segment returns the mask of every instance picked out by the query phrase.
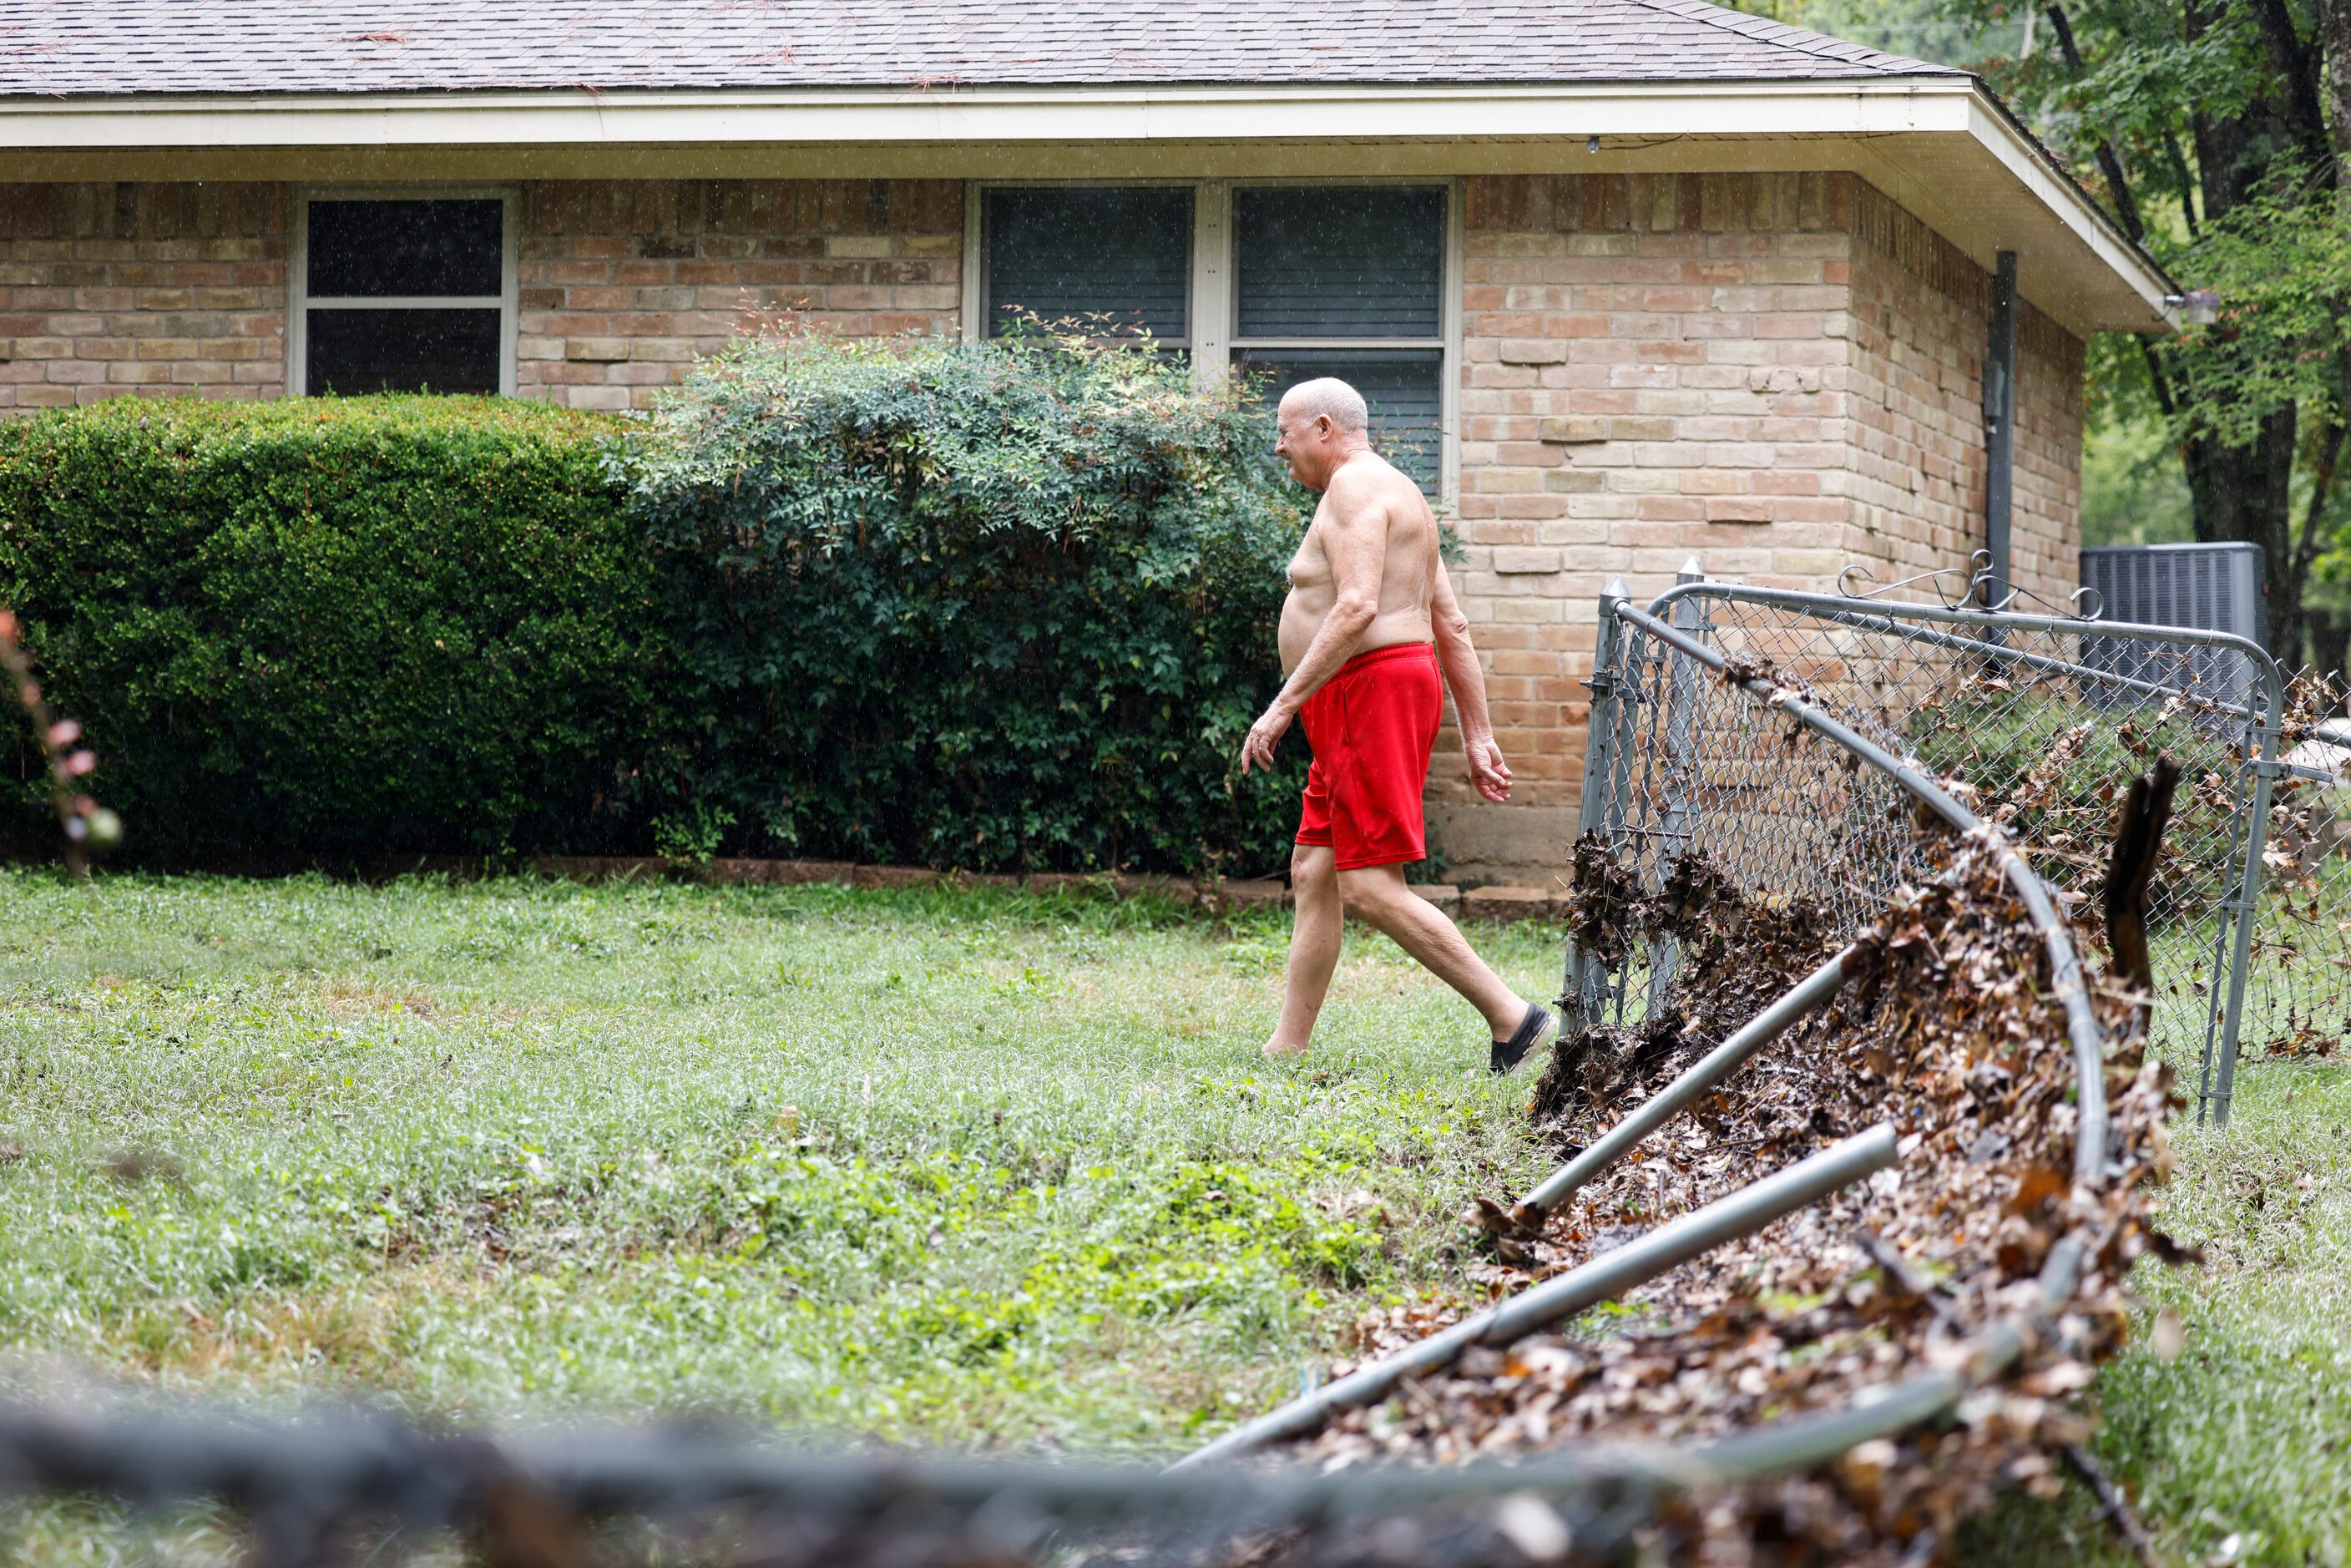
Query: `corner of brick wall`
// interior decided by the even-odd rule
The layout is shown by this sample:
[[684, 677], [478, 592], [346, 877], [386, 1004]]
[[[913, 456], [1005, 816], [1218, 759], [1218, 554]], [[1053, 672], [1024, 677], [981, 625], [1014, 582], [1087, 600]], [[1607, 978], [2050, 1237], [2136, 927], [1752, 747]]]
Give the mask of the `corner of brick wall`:
[[[1988, 286], [1980, 267], [1855, 175], [1745, 174], [1492, 176], [1468, 181], [1459, 528], [1468, 550], [1456, 582], [1487, 664], [1498, 737], [1519, 779], [1512, 803], [1497, 808], [1472, 796], [1450, 727], [1441, 744], [1427, 798], [1438, 844], [1459, 878], [1541, 883], [1565, 862], [1580, 787], [1598, 592], [1616, 574], [1641, 598], [1661, 591], [1693, 555], [1710, 575], [1823, 591], [1850, 559], [1878, 563], [1883, 575], [1965, 562], [1981, 530], [1984, 475], [1979, 390]], [[2029, 307], [2022, 322], [2016, 535], [2017, 580], [2053, 598], [2072, 588], [2078, 536], [2082, 344]]]

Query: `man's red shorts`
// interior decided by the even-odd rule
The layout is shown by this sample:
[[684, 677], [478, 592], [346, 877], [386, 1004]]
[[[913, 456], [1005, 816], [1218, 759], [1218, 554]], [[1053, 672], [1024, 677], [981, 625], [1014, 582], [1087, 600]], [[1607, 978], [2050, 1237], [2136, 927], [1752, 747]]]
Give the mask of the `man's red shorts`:
[[1418, 861], [1426, 855], [1422, 795], [1442, 711], [1441, 676], [1432, 643], [1389, 644], [1354, 656], [1308, 698], [1299, 716], [1313, 754], [1296, 843], [1333, 846], [1339, 871]]

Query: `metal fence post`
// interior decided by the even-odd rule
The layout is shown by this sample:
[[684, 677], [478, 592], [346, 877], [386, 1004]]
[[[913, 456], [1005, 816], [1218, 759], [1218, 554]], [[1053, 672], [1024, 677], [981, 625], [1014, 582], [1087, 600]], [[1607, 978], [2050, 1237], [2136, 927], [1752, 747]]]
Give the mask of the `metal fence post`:
[[[1588, 685], [1592, 694], [1576, 839], [1593, 831], [1612, 840], [1619, 825], [1614, 782], [1625, 678], [1621, 666], [1625, 637], [1614, 606], [1629, 599], [1629, 590], [1621, 577], [1612, 579], [1600, 594], [1593, 671]], [[1608, 981], [1600, 956], [1582, 951], [1570, 931], [1561, 1000], [1565, 1024], [1580, 1031], [1601, 1021]]]
[[2285, 716], [2286, 686], [2273, 661], [2262, 652], [2247, 656], [2258, 659], [2252, 674], [2262, 685], [2265, 710], [2258, 735], [2258, 753], [2248, 764], [2253, 775], [2252, 807], [2245, 825], [2243, 852], [2233, 889], [2225, 907], [2236, 923], [2230, 946], [2227, 998], [2221, 1022], [2217, 1085], [2209, 1026], [2199, 1093], [2199, 1121], [2225, 1128], [2230, 1118], [2250, 967], [2252, 933], [2258, 919], [2265, 870], [2264, 852], [2273, 778], [2283, 770], [2278, 757]]
[[2253, 930], [2257, 922], [2264, 867], [2262, 859], [2275, 761], [2276, 727], [2274, 718], [2264, 735], [2261, 758], [2252, 765], [2254, 774], [2253, 800], [2237, 884], [2227, 905], [2235, 922], [2231, 951], [2227, 998], [2222, 1024], [2216, 1084], [2209, 1058], [2203, 1082], [2199, 1084], [2199, 1124], [2209, 1116], [2215, 1126], [2225, 1130], [2230, 1118]]
[[[1667, 649], [1668, 670], [1663, 779], [1664, 798], [1657, 873], [1661, 887], [1687, 849], [1691, 833], [1690, 793], [1696, 747], [1696, 717], [1701, 670], [1695, 659]], [[1651, 1013], [1658, 1009], [1678, 967], [1678, 940], [1665, 935], [1651, 940], [1647, 1002]], [[1712, 628], [1702, 598], [1694, 595], [1675, 601], [1670, 611], [1670, 624], [1701, 641]], [[1693, 555], [1676, 577], [1677, 587], [1706, 580], [1700, 561]]]

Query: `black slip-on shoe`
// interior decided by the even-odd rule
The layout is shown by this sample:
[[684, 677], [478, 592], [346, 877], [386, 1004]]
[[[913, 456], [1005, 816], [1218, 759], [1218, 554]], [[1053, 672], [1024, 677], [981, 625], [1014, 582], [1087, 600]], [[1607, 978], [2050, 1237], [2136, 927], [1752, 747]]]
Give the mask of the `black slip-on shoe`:
[[1508, 1040], [1496, 1040], [1491, 1042], [1490, 1071], [1498, 1076], [1510, 1072], [1541, 1039], [1552, 1021], [1552, 1016], [1548, 1009], [1539, 1004], [1530, 1004], [1527, 1014], [1516, 1031]]

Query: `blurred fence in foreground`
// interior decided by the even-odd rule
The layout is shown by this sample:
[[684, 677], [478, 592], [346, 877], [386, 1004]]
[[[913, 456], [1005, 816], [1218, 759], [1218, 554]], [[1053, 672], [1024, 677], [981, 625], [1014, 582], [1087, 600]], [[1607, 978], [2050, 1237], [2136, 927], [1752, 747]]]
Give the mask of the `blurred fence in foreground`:
[[1214, 1466], [1176, 1475], [1143, 1467], [800, 1454], [680, 1429], [494, 1440], [478, 1435], [429, 1435], [390, 1419], [344, 1410], [287, 1422], [120, 1404], [94, 1410], [0, 1405], [0, 1490], [95, 1494], [149, 1509], [199, 1500], [227, 1506], [245, 1526], [256, 1568], [304, 1568], [389, 1561], [456, 1546], [490, 1568], [583, 1568], [587, 1563], [713, 1562], [788, 1568], [984, 1568], [1038, 1563], [1349, 1564], [1474, 1568], [1615, 1554], [1652, 1516], [1668, 1487], [1655, 1461], [1632, 1455], [1424, 1469], [1365, 1469], [1329, 1475]]

